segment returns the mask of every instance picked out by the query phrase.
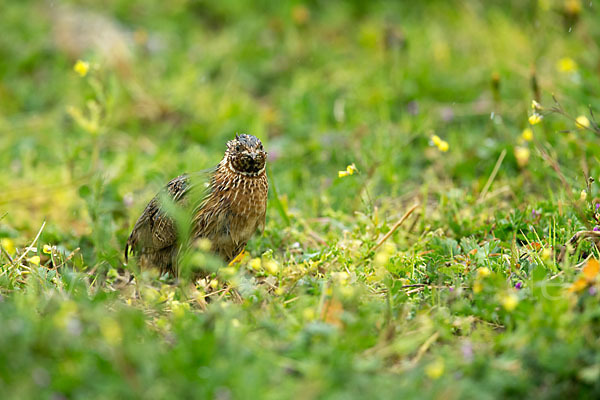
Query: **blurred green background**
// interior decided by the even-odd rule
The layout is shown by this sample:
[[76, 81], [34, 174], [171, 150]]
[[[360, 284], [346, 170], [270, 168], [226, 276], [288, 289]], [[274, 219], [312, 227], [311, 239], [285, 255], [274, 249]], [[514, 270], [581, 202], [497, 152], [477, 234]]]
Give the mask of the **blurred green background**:
[[[0, 345], [0, 395], [31, 398], [38, 388], [49, 398], [180, 397], [249, 398], [253, 397], [338, 398], [398, 395], [460, 397], [598, 395], [600, 367], [597, 339], [578, 342], [570, 325], [598, 332], [598, 306], [582, 319], [554, 320], [546, 326], [531, 314], [575, 312], [572, 297], [537, 306], [532, 298], [517, 318], [498, 310], [498, 294], [515, 285], [513, 270], [488, 257], [497, 253], [514, 264], [534, 244], [555, 250], [578, 230], [594, 228], [597, 191], [587, 178], [600, 176], [598, 128], [588, 110], [600, 107], [600, 5], [592, 0], [432, 1], [220, 1], [186, 0], [27, 1], [3, 0], [0, 17], [0, 235], [5, 250], [0, 285]], [[266, 233], [249, 243], [250, 257], [275, 260], [280, 269], [271, 288], [224, 313], [218, 300], [200, 313], [186, 289], [167, 289], [153, 276], [156, 302], [112, 285], [123, 265], [122, 250], [132, 225], [149, 199], [173, 176], [215, 166], [235, 132], [258, 135], [269, 152], [270, 195]], [[471, 286], [477, 265], [498, 274], [485, 300], [469, 297], [454, 308], [432, 286], [408, 298], [402, 284]], [[342, 279], [335, 273], [347, 273], [363, 292], [343, 301], [346, 332], [334, 329], [339, 321], [322, 310], [329, 285]], [[422, 206], [411, 228], [392, 237], [385, 277], [378, 272], [373, 243], [417, 200]], [[484, 321], [485, 330], [471, 340], [485, 348], [474, 364], [455, 366], [462, 380], [453, 379], [452, 360], [468, 351], [454, 336], [466, 317]], [[534, 279], [534, 265], [545, 265], [535, 280], [552, 278], [563, 266], [536, 258], [518, 279]], [[406, 339], [381, 354], [373, 350], [382, 338], [403, 331]], [[426, 339], [437, 332], [439, 354], [419, 364]], [[532, 98], [542, 105], [543, 122], [530, 126]], [[457, 268], [456, 256], [468, 257], [474, 249], [487, 256]], [[40, 230], [36, 260], [30, 252], [15, 262]], [[568, 264], [572, 267], [597, 250], [589, 246]], [[324, 324], [304, 326], [313, 309]], [[353, 163], [359, 172], [343, 178], [338, 175]], [[550, 358], [551, 342], [569, 336]], [[589, 130], [574, 124], [577, 116], [587, 116]], [[578, 269], [571, 269], [559, 278], [571, 283]], [[554, 94], [564, 111], [551, 113]], [[248, 331], [228, 331], [232, 319]], [[301, 279], [292, 271], [310, 263]], [[536, 330], [552, 332], [533, 343]], [[400, 321], [394, 331], [390, 315]], [[107, 341], [94, 353], [98, 339]], [[431, 321], [416, 318], [423, 311]]]

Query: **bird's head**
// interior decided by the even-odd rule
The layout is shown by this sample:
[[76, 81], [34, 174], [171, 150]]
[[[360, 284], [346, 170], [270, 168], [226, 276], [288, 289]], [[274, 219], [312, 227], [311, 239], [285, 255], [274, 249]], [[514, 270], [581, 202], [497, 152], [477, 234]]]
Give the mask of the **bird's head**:
[[267, 153], [264, 149], [261, 141], [257, 137], [246, 134], [236, 135], [235, 139], [231, 140], [227, 142], [227, 149], [225, 153], [225, 157], [230, 167], [236, 172], [252, 176], [257, 175], [263, 172], [265, 167], [267, 157]]

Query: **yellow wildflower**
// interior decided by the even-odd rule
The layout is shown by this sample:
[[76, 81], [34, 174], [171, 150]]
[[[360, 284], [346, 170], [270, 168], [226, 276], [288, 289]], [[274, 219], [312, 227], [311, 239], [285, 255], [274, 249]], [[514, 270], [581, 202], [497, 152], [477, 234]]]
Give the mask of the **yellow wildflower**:
[[586, 190], [582, 190], [580, 194], [580, 199], [581, 201], [585, 201], [587, 197], [587, 192]]
[[15, 248], [14, 243], [11, 238], [4, 238], [0, 239], [0, 244], [5, 251], [10, 254], [12, 254], [15, 252]]
[[543, 106], [538, 102], [536, 100], [532, 100], [531, 108], [534, 110], [543, 110]]
[[432, 143], [441, 151], [446, 153], [449, 149], [449, 145], [446, 141], [441, 139], [439, 136], [435, 135], [434, 134], [431, 138]]
[[590, 258], [582, 269], [582, 273], [584, 278], [590, 282], [592, 282], [600, 272], [600, 263], [594, 258]]
[[561, 72], [567, 72], [565, 73], [573, 72], [577, 70], [577, 64], [572, 58], [568, 57], [564, 57], [559, 60], [557, 64], [557, 69]]
[[432, 379], [437, 379], [441, 377], [443, 375], [445, 367], [443, 359], [440, 358], [432, 362], [425, 367], [425, 372], [428, 377]]
[[548, 247], [546, 247], [542, 250], [541, 255], [542, 259], [545, 260], [549, 260], [552, 255], [552, 249]]
[[529, 148], [520, 146], [516, 146], [514, 150], [514, 153], [517, 163], [521, 168], [526, 166], [528, 163], [530, 156], [530, 152]]
[[47, 254], [51, 254], [52, 252], [52, 246], [48, 245], [49, 244], [44, 244], [43, 247], [43, 253]]
[[581, 13], [582, 9], [582, 7], [581, 0], [565, 0], [564, 5], [564, 10], [567, 14], [572, 15], [577, 15]]
[[582, 115], [581, 115], [576, 118], [576, 125], [578, 129], [584, 129], [589, 127], [590, 126], [590, 122], [588, 118], [586, 116]]
[[583, 290], [595, 282], [597, 276], [600, 272], [600, 263], [595, 258], [591, 258], [582, 269], [582, 273], [578, 279], [573, 283], [569, 289], [569, 292], [579, 292]]
[[342, 272], [333, 272], [331, 275], [333, 280], [336, 282], [341, 285], [345, 285], [347, 284], [350, 277], [348, 273], [344, 271], [340, 271]]
[[506, 311], [511, 312], [517, 307], [519, 301], [518, 296], [514, 293], [510, 292], [505, 294], [501, 297], [500, 302], [503, 307]]
[[40, 257], [36, 255], [37, 256], [33, 256], [28, 259], [29, 262], [35, 265], [39, 265], [40, 263]]
[[89, 62], [81, 61], [83, 60], [78, 60], [75, 64], [73, 68], [73, 70], [77, 73], [82, 77], [86, 76], [89, 70], [90, 66]]
[[269, 273], [273, 275], [278, 273], [279, 269], [279, 266], [276, 261], [272, 260], [269, 260], [264, 263], [265, 270]]
[[543, 116], [539, 114], [534, 112], [528, 119], [529, 123], [532, 125], [538, 124], [543, 118]]
[[531, 142], [533, 139], [533, 133], [532, 129], [528, 128], [525, 128], [522, 132], [521, 136], [524, 141]]
[[483, 278], [488, 276], [492, 273], [491, 272], [488, 267], [482, 267], [477, 269], [477, 277], [480, 278], [480, 277]]
[[257, 271], [261, 269], [261, 259], [259, 258], [255, 258], [250, 261], [249, 265], [253, 270]]
[[473, 292], [477, 294], [478, 293], [479, 293], [483, 290], [483, 286], [481, 282], [477, 281], [476, 281], [473, 286]]
[[346, 170], [344, 171], [339, 171], [338, 173], [338, 177], [341, 178], [347, 176], [352, 175], [358, 171], [354, 163], [352, 164], [347, 166]]
[[438, 147], [440, 151], [445, 152], [447, 152], [449, 149], [449, 145], [446, 141], [442, 141]]

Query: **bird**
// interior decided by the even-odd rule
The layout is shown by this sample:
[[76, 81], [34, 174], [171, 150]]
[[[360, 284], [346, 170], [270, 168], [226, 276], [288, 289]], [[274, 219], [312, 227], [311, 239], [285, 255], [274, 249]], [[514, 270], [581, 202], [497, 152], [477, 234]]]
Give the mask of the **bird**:
[[135, 224], [125, 246], [125, 263], [130, 253], [137, 257], [141, 269], [156, 268], [162, 273], [177, 274], [177, 261], [180, 250], [189, 244], [180, 237], [177, 222], [181, 222], [180, 218], [175, 219], [167, 202], [192, 212], [187, 220], [191, 242], [201, 239], [209, 239], [211, 251], [228, 263], [243, 251], [250, 238], [258, 231], [263, 232], [265, 227], [268, 190], [269, 186], [266, 171], [267, 154], [260, 139], [250, 134], [236, 134], [234, 139], [228, 141], [222, 160], [212, 169], [191, 174], [183, 174], [171, 180], [147, 205]]

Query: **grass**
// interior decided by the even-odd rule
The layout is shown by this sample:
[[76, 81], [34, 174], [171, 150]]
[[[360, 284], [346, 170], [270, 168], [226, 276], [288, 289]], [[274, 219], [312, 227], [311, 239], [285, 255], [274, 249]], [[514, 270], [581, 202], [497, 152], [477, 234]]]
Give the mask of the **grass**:
[[[596, 264], [599, 191], [598, 134], [600, 36], [596, 3], [583, 1], [434, 1], [418, 3], [360, 2], [114, 1], [8, 2], [0, 16], [0, 166], [0, 398], [418, 398], [597, 397], [600, 393], [600, 312]], [[214, 166], [223, 154], [225, 142], [238, 131], [260, 136], [269, 152], [270, 195], [266, 231], [249, 242], [248, 256], [235, 266], [225, 266], [196, 247], [186, 262], [212, 271], [205, 280], [174, 279], [123, 265], [123, 249], [132, 225], [149, 199], [173, 176]], [[534, 126], [527, 121], [534, 112], [544, 117]], [[354, 163], [353, 174], [338, 174]], [[542, 109], [530, 108], [534, 98]]]

